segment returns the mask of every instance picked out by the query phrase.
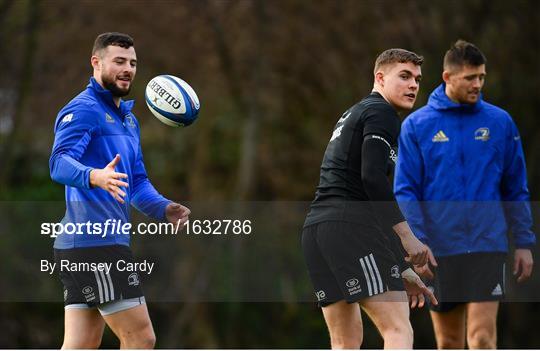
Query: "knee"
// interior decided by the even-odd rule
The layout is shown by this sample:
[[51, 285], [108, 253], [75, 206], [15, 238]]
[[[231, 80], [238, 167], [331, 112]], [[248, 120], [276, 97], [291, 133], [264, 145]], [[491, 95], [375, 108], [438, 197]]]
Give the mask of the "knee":
[[87, 337], [83, 339], [73, 340], [64, 340], [62, 347], [62, 349], [97, 349], [100, 347], [101, 343], [101, 336], [93, 336], [91, 337]]
[[331, 340], [331, 348], [334, 349], [359, 349], [361, 345], [362, 341], [362, 338], [352, 338], [348, 337], [350, 338], [341, 338], [336, 340], [334, 339]]
[[361, 345], [363, 340], [362, 324], [356, 325], [351, 325], [345, 330], [340, 330], [338, 331], [334, 330], [330, 332], [331, 345], [332, 349], [358, 349]]
[[154, 349], [156, 341], [156, 337], [154, 332], [152, 328], [150, 327], [136, 333], [126, 333], [119, 336], [121, 342], [121, 346], [126, 348], [137, 349]]
[[153, 331], [151, 331], [146, 335], [141, 338], [140, 343], [144, 349], [152, 349], [155, 347], [156, 341], [156, 337]]
[[468, 345], [470, 349], [496, 349], [496, 336], [495, 331], [491, 331], [482, 327], [481, 329], [477, 329], [470, 332], [467, 337]]
[[346, 335], [348, 336], [340, 335], [331, 335], [331, 349], [359, 349], [362, 343], [362, 333], [359, 334], [355, 335]]
[[443, 336], [438, 336], [437, 339], [437, 348], [440, 349], [464, 349], [465, 345], [465, 340], [456, 335], [445, 335]]
[[380, 331], [385, 342], [389, 341], [393, 341], [399, 340], [402, 345], [408, 345], [412, 348], [413, 343], [414, 339], [414, 333], [411, 324], [407, 319], [407, 322], [399, 323], [395, 323], [386, 326]]

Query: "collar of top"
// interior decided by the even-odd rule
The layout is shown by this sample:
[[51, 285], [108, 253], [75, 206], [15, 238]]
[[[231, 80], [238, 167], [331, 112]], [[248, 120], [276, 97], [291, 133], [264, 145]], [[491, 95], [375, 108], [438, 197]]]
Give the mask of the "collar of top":
[[453, 101], [447, 96], [445, 92], [446, 85], [444, 82], [438, 86], [431, 94], [428, 101], [428, 105], [432, 106], [434, 109], [441, 110], [452, 110], [464, 112], [475, 112], [481, 109], [483, 101], [483, 97], [481, 93], [478, 99], [475, 104], [463, 104], [457, 103]]
[[120, 99], [120, 105], [118, 108], [114, 102], [112, 93], [108, 90], [103, 88], [97, 81], [94, 77], [91, 77], [87, 89], [91, 90], [95, 93], [96, 97], [103, 101], [104, 103], [108, 104], [114, 108], [119, 110], [122, 116], [123, 117], [129, 113], [130, 113], [134, 105], [134, 100], [130, 100], [126, 101]]

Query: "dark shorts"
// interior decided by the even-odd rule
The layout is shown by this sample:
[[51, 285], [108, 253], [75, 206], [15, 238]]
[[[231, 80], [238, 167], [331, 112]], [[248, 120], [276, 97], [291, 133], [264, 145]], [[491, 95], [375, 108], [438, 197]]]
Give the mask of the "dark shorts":
[[68, 249], [54, 249], [56, 268], [59, 272], [64, 289], [64, 305], [81, 304], [87, 304], [89, 308], [113, 301], [143, 297], [139, 272], [123, 270], [127, 263], [133, 263], [134, 259], [129, 247], [122, 245]]
[[344, 299], [350, 304], [367, 297], [383, 293], [390, 290], [404, 291], [397, 260], [385, 241], [384, 234], [375, 228], [364, 228], [358, 224], [335, 221], [328, 221], [315, 224], [305, 227], [302, 234], [302, 247], [310, 278], [314, 287], [316, 297], [321, 308]]
[[427, 281], [426, 284], [434, 293], [439, 302], [438, 306], [430, 305], [430, 310], [438, 312], [446, 312], [461, 304], [471, 302], [496, 301], [500, 301], [504, 299], [505, 289], [505, 265], [507, 253], [470, 253], [436, 258], [438, 265], [433, 271], [435, 275], [433, 281]]

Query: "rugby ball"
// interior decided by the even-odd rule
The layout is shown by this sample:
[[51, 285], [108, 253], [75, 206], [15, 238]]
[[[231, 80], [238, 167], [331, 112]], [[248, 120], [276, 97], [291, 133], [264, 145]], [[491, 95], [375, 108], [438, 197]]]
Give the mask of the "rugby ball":
[[150, 80], [146, 87], [145, 94], [146, 104], [154, 116], [167, 125], [175, 127], [182, 126], [187, 126], [193, 123], [196, 119], [198, 115], [200, 107], [200, 102], [193, 88], [185, 81], [177, 77], [170, 75], [160, 75]]

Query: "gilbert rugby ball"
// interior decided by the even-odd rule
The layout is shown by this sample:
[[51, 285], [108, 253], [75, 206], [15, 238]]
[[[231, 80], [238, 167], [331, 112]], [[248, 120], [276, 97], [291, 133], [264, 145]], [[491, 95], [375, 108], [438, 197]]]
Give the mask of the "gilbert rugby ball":
[[145, 95], [146, 104], [154, 116], [167, 125], [175, 127], [182, 126], [187, 126], [193, 123], [196, 119], [198, 115], [200, 107], [200, 102], [193, 88], [185, 81], [177, 77], [170, 75], [161, 75], [152, 79], [146, 86]]

